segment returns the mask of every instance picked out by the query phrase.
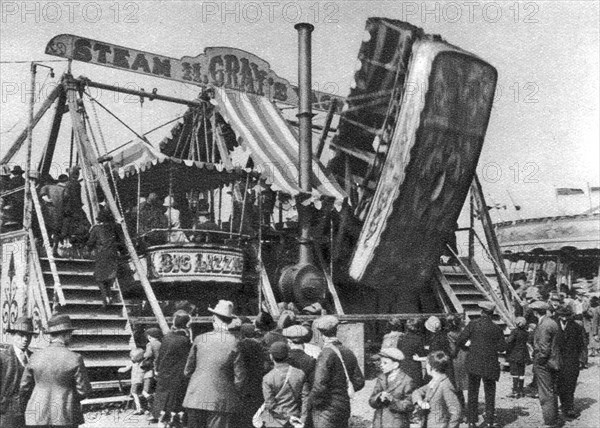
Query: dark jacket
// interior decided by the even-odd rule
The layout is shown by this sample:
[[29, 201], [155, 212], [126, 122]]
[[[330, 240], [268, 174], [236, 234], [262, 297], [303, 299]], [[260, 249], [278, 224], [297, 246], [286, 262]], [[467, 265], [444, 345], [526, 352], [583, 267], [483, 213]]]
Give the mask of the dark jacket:
[[502, 330], [499, 326], [495, 324], [489, 316], [483, 314], [480, 318], [470, 322], [461, 333], [457, 342], [457, 346], [463, 346], [470, 340], [470, 345], [466, 360], [467, 373], [479, 376], [485, 379], [490, 379], [499, 380], [500, 372], [500, 367], [498, 359], [498, 353], [506, 350], [506, 344]]
[[76, 426], [84, 423], [80, 401], [91, 392], [91, 388], [82, 356], [77, 353], [70, 351], [62, 342], [51, 342], [49, 346], [33, 354], [29, 364], [25, 369], [21, 382], [20, 391], [22, 403], [27, 402], [25, 416], [27, 425]]
[[[369, 400], [369, 405], [375, 409], [372, 428], [386, 428], [390, 427], [399, 428], [408, 428], [410, 425], [410, 418], [413, 408], [411, 398], [411, 394], [415, 387], [414, 380], [403, 372], [399, 371], [398, 375], [389, 383], [387, 374], [381, 374], [377, 377], [375, 386]], [[380, 398], [382, 392], [386, 391], [393, 396], [393, 400], [384, 402]]]
[[[0, 426], [5, 427], [9, 427], [20, 428], [25, 426], [24, 416], [22, 406], [19, 399], [19, 390], [22, 377], [25, 368], [21, 363], [15, 352], [14, 347], [11, 346], [6, 349], [0, 350]], [[28, 359], [31, 355], [31, 351], [27, 351]]]
[[575, 366], [578, 370], [579, 366], [579, 356], [585, 345], [584, 338], [585, 332], [582, 326], [573, 320], [568, 320], [564, 331], [561, 324], [558, 320], [558, 345], [561, 361], [564, 366]]
[[312, 412], [314, 426], [318, 428], [335, 428], [346, 427], [350, 414], [350, 400], [347, 390], [347, 381], [341, 360], [331, 346], [337, 347], [342, 355], [348, 374], [355, 390], [358, 391], [364, 387], [364, 378], [354, 353], [339, 342], [325, 345], [317, 360], [314, 381], [309, 397], [309, 406]]
[[516, 328], [511, 331], [511, 333], [507, 339], [507, 347], [506, 351], [507, 361], [514, 363], [528, 364], [531, 362], [527, 345], [529, 337], [529, 333], [527, 330], [520, 328]]
[[163, 337], [155, 363], [157, 374], [157, 385], [154, 404], [156, 417], [162, 411], [168, 414], [171, 412], [178, 412], [182, 410], [182, 405], [185, 394], [188, 379], [184, 376], [184, 370], [188, 354], [191, 347], [191, 343], [186, 331], [182, 330], [175, 330], [168, 333]]
[[247, 377], [240, 394], [242, 398], [242, 405], [244, 409], [243, 413], [251, 417], [263, 403], [263, 392], [262, 387], [263, 377], [265, 373], [265, 367], [263, 349], [261, 344], [256, 340], [252, 338], [243, 338], [238, 343], [238, 348], [242, 358], [242, 361], [246, 369]]
[[550, 316], [546, 315], [541, 318], [534, 332], [533, 343], [534, 350], [533, 355], [534, 364], [547, 367], [549, 369], [556, 371], [560, 369], [561, 364], [558, 343], [559, 328], [557, 324]]
[[398, 349], [402, 351], [405, 357], [405, 359], [400, 362], [400, 368], [415, 381], [415, 385], [419, 388], [423, 383], [422, 365], [420, 361], [415, 361], [412, 356], [417, 355], [424, 358], [427, 354], [423, 337], [416, 333], [409, 331], [398, 340]]
[[196, 336], [188, 357], [184, 372], [186, 376], [191, 376], [186, 393], [183, 405], [188, 408], [224, 413], [238, 413], [242, 411], [240, 394], [246, 381], [247, 372], [237, 345], [237, 339], [231, 332], [224, 330], [216, 330]]
[[114, 279], [116, 276], [119, 257], [119, 251], [121, 247], [118, 226], [114, 223], [109, 222], [105, 223], [98, 223], [92, 227], [86, 246], [91, 249], [96, 249], [96, 259], [94, 273], [94, 277], [96, 281], [101, 282]]
[[316, 360], [308, 355], [301, 349], [290, 349], [289, 354], [288, 361], [290, 365], [296, 368], [300, 369], [305, 373], [307, 382], [308, 382], [309, 386], [312, 386], [316, 364]]

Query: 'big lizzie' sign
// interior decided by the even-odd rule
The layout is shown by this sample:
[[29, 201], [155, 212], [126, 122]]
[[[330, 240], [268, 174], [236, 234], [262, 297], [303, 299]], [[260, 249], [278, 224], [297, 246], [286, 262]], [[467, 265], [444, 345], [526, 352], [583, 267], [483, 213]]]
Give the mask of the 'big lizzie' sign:
[[[70, 59], [134, 72], [147, 75], [200, 85], [212, 85], [234, 89], [267, 97], [272, 100], [292, 105], [298, 105], [298, 88], [292, 85], [286, 80], [277, 76], [270, 68], [269, 63], [254, 55], [239, 49], [224, 47], [207, 47], [204, 53], [194, 57], [185, 57], [177, 59], [71, 35], [63, 34], [53, 38], [46, 47], [46, 54]], [[332, 98], [343, 99], [332, 94], [315, 91], [313, 93], [315, 108], [328, 109]]]

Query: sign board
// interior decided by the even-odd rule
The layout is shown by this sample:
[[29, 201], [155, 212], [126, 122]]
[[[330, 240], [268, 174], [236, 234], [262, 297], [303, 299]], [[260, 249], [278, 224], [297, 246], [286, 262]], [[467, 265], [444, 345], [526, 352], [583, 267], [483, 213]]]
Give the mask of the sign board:
[[153, 281], [169, 282], [206, 281], [241, 283], [244, 263], [242, 250], [205, 248], [162, 248], [155, 250], [148, 250], [147, 257], [149, 264], [149, 279]]
[[[298, 106], [298, 88], [272, 71], [268, 62], [248, 52], [239, 49], [227, 47], [207, 47], [203, 54], [193, 57], [186, 56], [180, 59], [168, 57], [68, 34], [63, 34], [54, 37], [46, 46], [46, 54], [137, 73], [202, 86], [211, 85], [228, 88], [264, 96], [276, 102]], [[328, 110], [332, 99], [337, 98], [340, 111], [345, 98], [313, 90], [313, 107], [322, 110]]]

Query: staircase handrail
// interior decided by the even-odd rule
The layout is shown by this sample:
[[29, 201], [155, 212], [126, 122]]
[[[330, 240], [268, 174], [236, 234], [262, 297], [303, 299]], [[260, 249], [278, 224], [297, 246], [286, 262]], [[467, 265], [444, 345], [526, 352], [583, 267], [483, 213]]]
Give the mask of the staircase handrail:
[[507, 325], [511, 327], [515, 326], [514, 322], [512, 318], [509, 314], [504, 311], [504, 304], [495, 293], [492, 289], [489, 293], [482, 284], [477, 279], [466, 265], [454, 251], [449, 245], [446, 246], [459, 263], [471, 281], [479, 290], [483, 295], [494, 301], [495, 304], [499, 313], [503, 318]]
[[31, 194], [41, 232], [42, 238], [54, 283], [54, 290], [55, 294], [58, 298], [58, 302], [61, 306], [65, 306], [65, 299], [60, 280], [52, 248], [47, 231], [38, 195], [34, 183], [31, 183]]
[[36, 282], [38, 286], [34, 288], [34, 294], [37, 290], [40, 296], [35, 296], [41, 300], [44, 311], [45, 317], [42, 317], [42, 324], [45, 326], [52, 315], [52, 311], [46, 290], [38, 252], [35, 243], [35, 239], [31, 228], [28, 232], [28, 237], [24, 238], [30, 240], [30, 252], [31, 258], [27, 261], [34, 265], [35, 273], [38, 280]]
[[465, 312], [461, 302], [457, 297], [449, 283], [449, 282], [445, 275], [441, 270], [439, 265], [435, 271], [435, 273], [439, 283], [449, 299], [457, 313], [463, 313]]
[[504, 274], [501, 268], [496, 261], [492, 256], [483, 243], [481, 239], [475, 231], [473, 232], [484, 249], [486, 253], [496, 268], [503, 283], [505, 287], [511, 294], [516, 301], [522, 306], [525, 304]]

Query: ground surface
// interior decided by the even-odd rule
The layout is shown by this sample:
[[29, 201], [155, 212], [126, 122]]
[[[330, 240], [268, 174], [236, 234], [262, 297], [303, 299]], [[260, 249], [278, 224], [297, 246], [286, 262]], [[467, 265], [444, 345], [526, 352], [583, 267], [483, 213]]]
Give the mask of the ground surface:
[[[507, 398], [512, 386], [512, 380], [509, 373], [503, 372], [497, 388], [497, 419], [501, 426], [508, 428], [519, 428], [524, 427], [535, 428], [543, 425], [540, 409], [539, 400], [531, 398], [513, 399]], [[578, 419], [565, 422], [564, 428], [600, 428], [600, 358], [590, 358], [590, 368], [581, 372], [576, 392], [575, 406], [577, 411], [582, 413]], [[132, 415], [133, 410], [103, 410], [86, 413], [86, 423], [83, 428], [104, 428], [159, 427], [155, 424], [148, 424], [144, 416], [138, 416]], [[351, 428], [370, 428], [373, 411], [368, 404], [368, 398], [372, 390], [374, 381], [367, 381], [365, 388], [357, 394], [352, 404], [353, 416], [351, 422]], [[530, 366], [526, 384], [531, 380]], [[482, 395], [480, 401], [484, 400]]]

